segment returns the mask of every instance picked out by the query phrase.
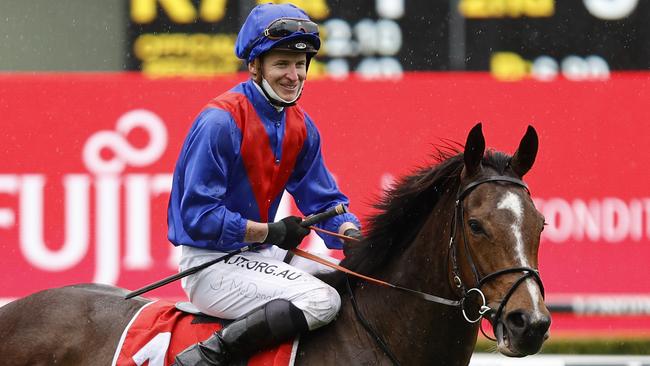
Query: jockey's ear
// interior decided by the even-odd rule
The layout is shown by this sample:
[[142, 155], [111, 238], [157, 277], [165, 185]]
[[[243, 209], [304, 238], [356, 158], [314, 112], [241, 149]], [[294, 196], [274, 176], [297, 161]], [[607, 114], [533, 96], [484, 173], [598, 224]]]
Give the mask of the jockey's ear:
[[262, 74], [260, 57], [256, 58], [251, 62], [247, 65], [249, 73], [252, 79], [259, 84], [261, 84]]

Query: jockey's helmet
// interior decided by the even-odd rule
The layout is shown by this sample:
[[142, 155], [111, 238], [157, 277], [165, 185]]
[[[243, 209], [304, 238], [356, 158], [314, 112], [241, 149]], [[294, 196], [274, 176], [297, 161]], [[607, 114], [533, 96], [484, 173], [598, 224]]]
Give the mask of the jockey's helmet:
[[250, 63], [256, 58], [273, 49], [280, 49], [289, 51], [306, 53], [308, 62], [318, 51], [321, 43], [317, 24], [311, 21], [303, 10], [291, 4], [274, 4], [269, 3], [256, 6], [250, 12], [238, 35], [235, 46], [235, 52], [238, 58]]

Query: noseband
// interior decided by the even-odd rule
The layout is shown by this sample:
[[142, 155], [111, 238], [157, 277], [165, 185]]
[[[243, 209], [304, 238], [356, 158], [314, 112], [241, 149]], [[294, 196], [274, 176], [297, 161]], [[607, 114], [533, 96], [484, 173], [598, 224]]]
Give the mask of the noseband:
[[[463, 315], [468, 322], [475, 323], [481, 320], [486, 313], [495, 310], [487, 306], [486, 299], [481, 289], [486, 283], [502, 275], [510, 273], [523, 272], [523, 275], [516, 281], [515, 281], [501, 301], [497, 310], [494, 316], [494, 325], [499, 322], [504, 308], [508, 301], [519, 285], [527, 279], [531, 277], [535, 280], [539, 287], [543, 298], [544, 296], [544, 288], [538, 270], [530, 267], [515, 267], [498, 270], [482, 277], [479, 273], [477, 269], [469, 248], [465, 227], [463, 200], [478, 186], [484, 183], [493, 182], [504, 182], [516, 185], [525, 188], [528, 193], [530, 193], [527, 186], [522, 180], [506, 176], [493, 176], [475, 181], [459, 189], [456, 199], [454, 216], [452, 221], [451, 234], [449, 244], [449, 255], [451, 256], [453, 280], [456, 287], [461, 290], [462, 294], [461, 307]], [[459, 223], [462, 234], [463, 243], [467, 259], [475, 279], [475, 287], [467, 289], [461, 279], [460, 274], [460, 270], [457, 259], [458, 255], [458, 246], [455, 239], [456, 227]], [[480, 305], [479, 314], [476, 319], [469, 318], [466, 312], [465, 305], [465, 300], [469, 298], [472, 292], [476, 292], [482, 301], [482, 305]]]

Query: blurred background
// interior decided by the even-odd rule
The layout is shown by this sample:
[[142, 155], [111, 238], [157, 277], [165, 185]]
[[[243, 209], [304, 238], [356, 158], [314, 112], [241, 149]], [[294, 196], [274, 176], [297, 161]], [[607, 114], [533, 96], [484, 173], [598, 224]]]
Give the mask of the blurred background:
[[[648, 70], [650, 62], [650, 27], [646, 21], [650, 5], [644, 0], [490, 0], [417, 1], [386, 0], [362, 1], [351, 4], [341, 1], [293, 1], [320, 24], [325, 43], [318, 57], [318, 72], [340, 77], [354, 71], [368, 77], [392, 76], [411, 71], [491, 71], [501, 78], [522, 79], [527, 76], [547, 80], [560, 74], [574, 78], [604, 77], [609, 70]], [[241, 67], [231, 51], [239, 28], [249, 11], [258, 2], [251, 0], [203, 0], [62, 1], [55, 4], [37, 0], [28, 0], [20, 2], [4, 1], [0, 4], [0, 29], [2, 36], [0, 69], [16, 71], [98, 71], [141, 70], [152, 75], [214, 75], [234, 72]]]
[[[353, 203], [351, 209], [364, 218], [374, 213], [371, 206], [383, 189], [421, 163], [430, 163], [434, 145], [449, 140], [463, 142], [472, 125], [482, 121], [489, 146], [512, 154], [528, 124], [535, 126], [540, 136], [540, 155], [527, 179], [537, 206], [547, 219], [540, 252], [540, 267], [553, 317], [551, 336], [539, 356], [512, 361], [486, 354], [494, 346], [481, 337], [473, 365], [650, 365], [650, 193], [648, 189], [650, 64], [650, 0], [375, 0], [359, 1], [297, 0], [292, 3], [304, 9], [320, 25], [323, 47], [310, 66], [308, 84], [300, 103], [317, 122], [323, 136], [326, 162]], [[240, 25], [257, 1], [245, 0], [21, 0], [0, 0], [0, 231], [1, 267], [0, 304], [42, 289], [82, 282], [107, 283], [134, 289], [174, 273], [178, 254], [166, 240], [166, 207], [174, 163], [192, 119], [209, 100], [247, 78], [244, 65], [234, 56], [233, 47]], [[181, 299], [180, 286], [168, 285], [151, 296]], [[315, 252], [327, 252], [316, 235], [304, 245]], [[279, 214], [298, 213], [288, 197]]]

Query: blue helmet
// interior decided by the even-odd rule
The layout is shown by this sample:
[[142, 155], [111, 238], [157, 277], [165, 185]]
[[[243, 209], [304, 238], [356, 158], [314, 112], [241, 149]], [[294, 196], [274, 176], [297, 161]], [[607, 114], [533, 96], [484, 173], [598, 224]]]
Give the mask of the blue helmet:
[[274, 48], [281, 48], [291, 51], [306, 52], [309, 59], [317, 52], [321, 45], [318, 29], [303, 10], [291, 4], [274, 4], [268, 3], [257, 6], [250, 12], [238, 35], [235, 46], [235, 52], [237, 57], [249, 63], [264, 53]]

